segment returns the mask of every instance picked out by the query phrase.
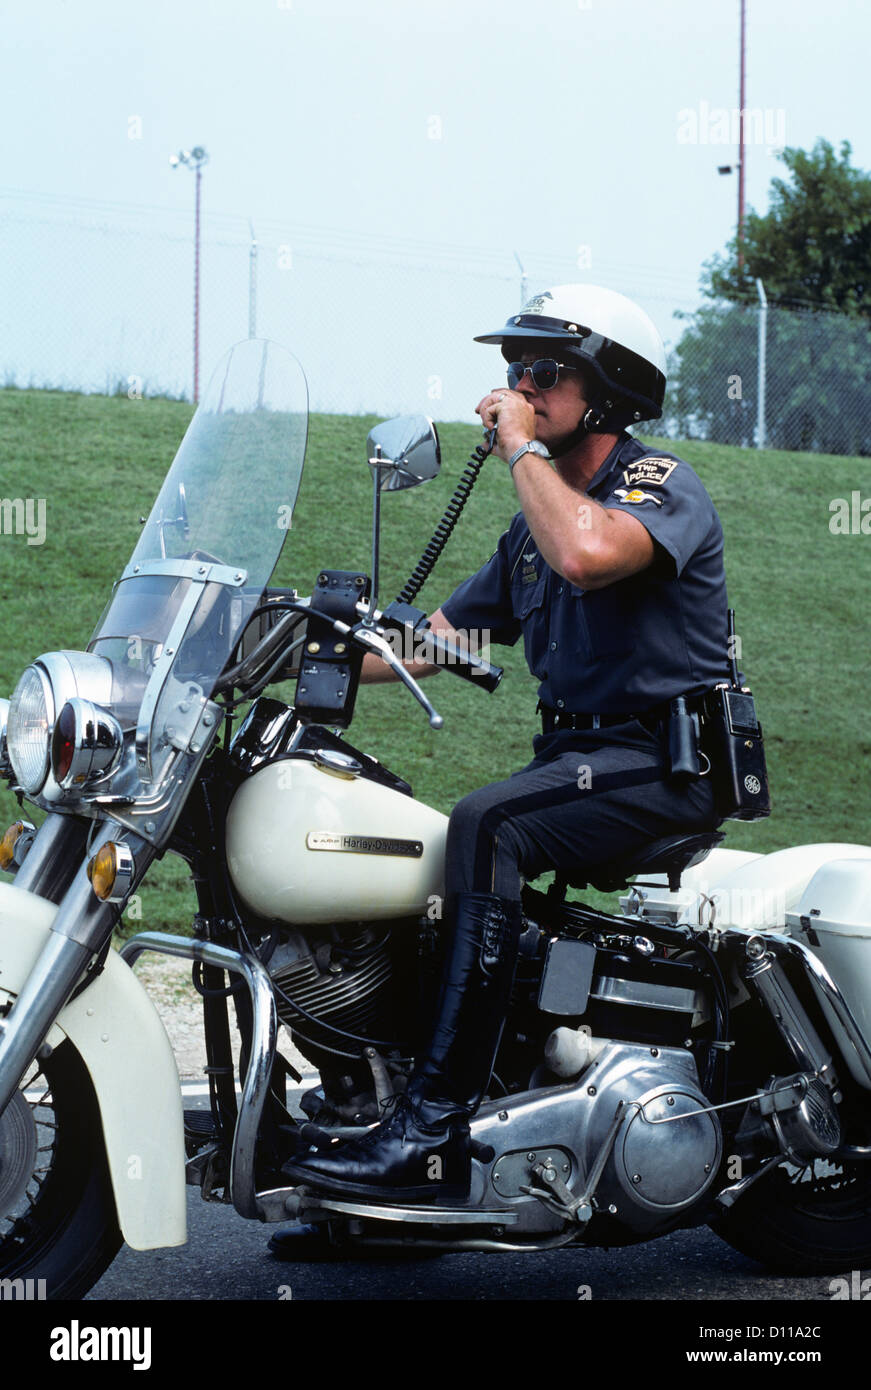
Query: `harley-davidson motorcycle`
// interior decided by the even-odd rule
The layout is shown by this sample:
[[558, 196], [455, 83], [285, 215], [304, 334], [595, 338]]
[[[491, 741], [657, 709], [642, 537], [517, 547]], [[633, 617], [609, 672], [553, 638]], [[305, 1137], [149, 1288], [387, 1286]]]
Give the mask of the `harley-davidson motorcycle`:
[[[438, 726], [442, 721], [401, 660], [417, 654], [491, 691], [502, 673], [478, 655], [431, 633], [413, 600], [449, 535], [487, 450], [480, 446], [408, 585], [383, 611], [376, 606], [380, 495], [432, 477], [440, 466], [436, 431], [421, 417], [378, 425], [367, 442], [375, 496], [372, 575], [322, 568], [311, 596], [267, 587], [288, 532], [302, 473], [307, 431], [307, 388], [297, 360], [277, 345], [252, 339], [228, 353], [194, 419], [86, 651], [52, 651], [33, 661], [0, 711], [0, 766], [16, 792], [48, 814], [38, 831], [22, 818], [3, 837], [0, 862], [15, 878], [0, 885], [0, 1279], [44, 1278], [49, 1298], [79, 1297], [97, 1281], [124, 1240], [137, 1251], [185, 1243], [187, 1183], [249, 1219], [314, 1225], [340, 1254], [393, 1246], [432, 1251], [540, 1251], [562, 1246], [621, 1246], [707, 1223], [740, 1252], [791, 1271], [839, 1271], [871, 1262], [871, 847], [816, 843], [761, 856], [722, 848], [722, 834], [671, 836], [573, 883], [626, 892], [616, 915], [567, 899], [564, 881], [543, 892], [524, 886], [524, 926], [512, 999], [486, 1099], [471, 1121], [473, 1172], [469, 1197], [400, 1207], [294, 1188], [282, 1170], [302, 1153], [366, 1131], [405, 1086], [438, 978], [446, 817], [415, 799], [408, 782], [347, 741], [364, 655], [381, 657]], [[143, 950], [188, 958], [203, 1005], [210, 1107], [186, 1113], [168, 1035], [131, 965]], [[154, 861], [170, 851], [188, 863], [199, 902], [191, 936], [142, 933], [114, 951], [112, 931]], [[280, 1025], [321, 1078], [296, 1104], [298, 1080]], [[295, 678], [292, 707], [267, 695], [268, 686]], [[231, 1004], [241, 1042], [236, 1078], [231, 1043]]]

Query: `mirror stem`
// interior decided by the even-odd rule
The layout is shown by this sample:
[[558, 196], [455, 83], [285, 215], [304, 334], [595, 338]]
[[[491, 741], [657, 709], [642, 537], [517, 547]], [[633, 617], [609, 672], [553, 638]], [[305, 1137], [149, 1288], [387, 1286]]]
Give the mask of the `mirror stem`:
[[370, 460], [373, 476], [373, 523], [372, 546], [372, 591], [368, 613], [373, 614], [377, 608], [377, 602], [379, 582], [380, 519], [381, 473], [383, 455], [381, 445], [376, 444], [373, 458]]

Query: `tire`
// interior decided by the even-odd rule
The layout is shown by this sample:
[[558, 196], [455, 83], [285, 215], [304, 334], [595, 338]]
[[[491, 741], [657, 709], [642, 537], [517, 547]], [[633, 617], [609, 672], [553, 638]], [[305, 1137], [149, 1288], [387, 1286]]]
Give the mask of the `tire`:
[[29, 1069], [16, 1096], [0, 1117], [0, 1280], [35, 1280], [31, 1290], [15, 1294], [52, 1300], [80, 1298], [97, 1282], [122, 1244], [104, 1151], [101, 1122], [93, 1087], [82, 1060], [69, 1042], [63, 1043], [44, 1062], [35, 1062]]
[[803, 1169], [781, 1167], [762, 1179], [731, 1209], [711, 1223], [711, 1229], [736, 1250], [780, 1273], [801, 1274], [842, 1274], [846, 1270], [867, 1268], [871, 1263], [871, 1162], [847, 1162], [818, 1159]]

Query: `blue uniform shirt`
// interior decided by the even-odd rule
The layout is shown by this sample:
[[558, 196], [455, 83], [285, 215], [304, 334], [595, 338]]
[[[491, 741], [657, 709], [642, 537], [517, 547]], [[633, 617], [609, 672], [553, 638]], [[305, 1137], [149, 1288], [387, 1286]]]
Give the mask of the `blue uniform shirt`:
[[[538, 680], [541, 703], [562, 710], [592, 714], [641, 713], [679, 694], [697, 694], [727, 677], [727, 605], [721, 524], [710, 496], [689, 463], [649, 448], [624, 433], [592, 479], [586, 493], [607, 508], [627, 512], [642, 522], [655, 542], [655, 559], [649, 568], [603, 588], [588, 591], [573, 585], [549, 567], [539, 553], [522, 512], [516, 514], [489, 561], [456, 589], [441, 609], [454, 628], [488, 630], [492, 643], [512, 645], [523, 635], [528, 666]], [[578, 493], [578, 523], [584, 527], [584, 496]]]

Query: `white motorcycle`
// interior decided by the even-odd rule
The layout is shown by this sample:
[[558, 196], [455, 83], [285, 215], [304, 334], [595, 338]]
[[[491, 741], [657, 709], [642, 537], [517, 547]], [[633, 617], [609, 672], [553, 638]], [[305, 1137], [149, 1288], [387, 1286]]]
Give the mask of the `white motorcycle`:
[[[519, 967], [487, 1098], [472, 1120], [473, 1176], [469, 1198], [404, 1207], [334, 1198], [290, 1185], [282, 1168], [301, 1152], [364, 1131], [406, 1083], [437, 974], [446, 817], [414, 799], [410, 785], [347, 740], [363, 655], [378, 653], [438, 725], [441, 719], [398, 659], [414, 647], [489, 690], [500, 671], [431, 635], [410, 602], [448, 535], [485, 451], [480, 451], [411, 584], [383, 612], [376, 608], [379, 494], [432, 477], [439, 464], [438, 440], [428, 420], [390, 421], [369, 436], [376, 514], [373, 576], [324, 568], [311, 597], [267, 587], [287, 532], [302, 474], [307, 424], [306, 382], [296, 359], [276, 345], [252, 340], [233, 348], [215, 375], [86, 651], [50, 652], [33, 661], [0, 711], [0, 768], [20, 795], [49, 813], [38, 832], [21, 819], [3, 836], [0, 863], [16, 876], [0, 886], [0, 1279], [44, 1279], [49, 1298], [81, 1297], [125, 1242], [141, 1251], [186, 1241], [185, 1184], [255, 1220], [318, 1224], [338, 1249], [398, 1245], [429, 1250], [536, 1251], [567, 1245], [625, 1245], [707, 1222], [736, 1248], [784, 1269], [834, 1271], [871, 1262], [871, 847], [821, 843], [759, 856], [720, 848], [721, 834], [674, 836], [596, 871], [593, 886], [612, 889], [637, 876], [617, 916], [526, 887]], [[203, 1000], [210, 1110], [183, 1112], [176, 1064], [164, 1028], [130, 964], [144, 950], [188, 958]], [[200, 904], [190, 937], [144, 933], [114, 952], [111, 931], [154, 860], [170, 850], [189, 864]], [[295, 1111], [290, 1095], [299, 1075], [279, 1047], [280, 1022], [322, 1078]], [[269, 684], [296, 675], [293, 707], [263, 694]], [[238, 1086], [231, 1047], [229, 1001], [242, 1038]]]

